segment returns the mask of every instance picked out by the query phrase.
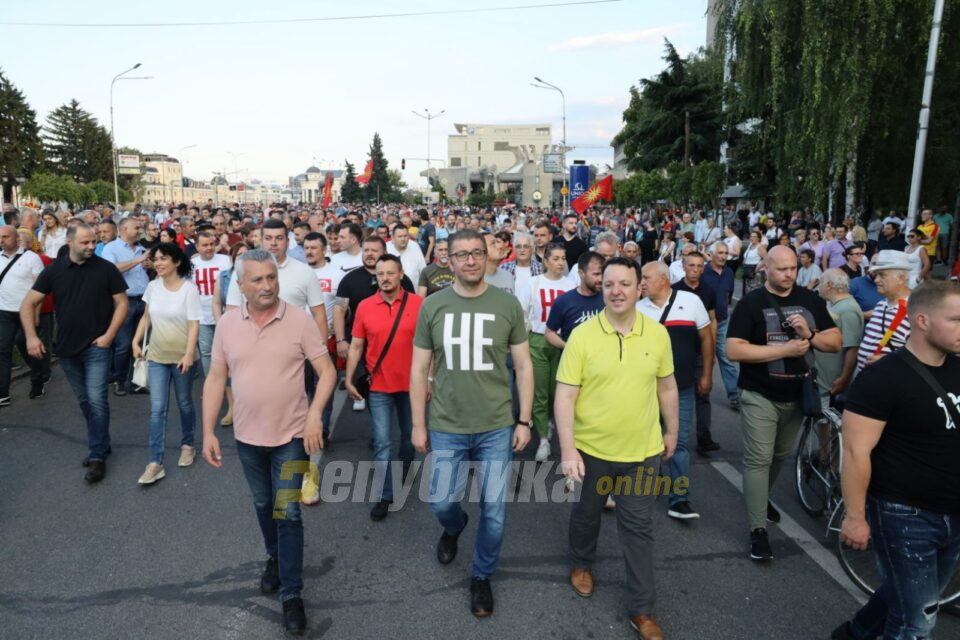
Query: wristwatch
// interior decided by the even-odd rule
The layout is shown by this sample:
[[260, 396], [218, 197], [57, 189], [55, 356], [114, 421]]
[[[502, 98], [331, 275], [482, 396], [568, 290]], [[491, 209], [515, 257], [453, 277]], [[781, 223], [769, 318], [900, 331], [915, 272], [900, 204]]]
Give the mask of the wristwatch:
[[517, 420], [516, 423], [517, 424], [528, 427], [532, 426], [531, 425], [531, 421]]

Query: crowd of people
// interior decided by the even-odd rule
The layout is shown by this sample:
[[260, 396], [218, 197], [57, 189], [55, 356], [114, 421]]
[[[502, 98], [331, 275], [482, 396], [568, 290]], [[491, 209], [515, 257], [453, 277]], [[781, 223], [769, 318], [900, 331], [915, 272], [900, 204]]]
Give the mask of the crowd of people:
[[[584, 215], [537, 209], [339, 205], [215, 206], [211, 203], [120, 210], [103, 204], [81, 211], [5, 207], [0, 234], [0, 407], [9, 406], [14, 346], [30, 371], [30, 401], [44, 397], [54, 353], [87, 422], [86, 482], [103, 481], [111, 452], [109, 395], [150, 394], [149, 460], [137, 483], [150, 486], [165, 477], [164, 455], [171, 381], [181, 421], [179, 468], [193, 465], [198, 451], [195, 379], [204, 378], [200, 421], [203, 459], [221, 467], [220, 434], [231, 427], [268, 555], [260, 583], [263, 593], [280, 593], [285, 629], [304, 632], [302, 505], [318, 504], [321, 493], [314, 470], [329, 443], [334, 391], [339, 382], [358, 411], [369, 411], [371, 453], [378, 490], [369, 518], [385, 520], [418, 452], [429, 455], [430, 505], [442, 529], [435, 551], [440, 564], [453, 563], [468, 516], [460, 504], [470, 462], [483, 493], [470, 573], [470, 609], [478, 618], [493, 614], [493, 577], [503, 540], [509, 462], [530, 445], [537, 463], [558, 458], [570, 491], [580, 491], [569, 523], [570, 584], [579, 596], [591, 596], [601, 512], [614, 510], [627, 574], [627, 612], [632, 626], [647, 640], [664, 638], [655, 617], [652, 514], [657, 496], [641, 479], [663, 477], [669, 518], [697, 519], [689, 473], [692, 450], [706, 456], [722, 448], [711, 432], [715, 362], [726, 405], [739, 413], [743, 445], [744, 540], [754, 562], [774, 559], [766, 528], [781, 517], [768, 495], [784, 462], [792, 456], [802, 420], [830, 406], [844, 409], [844, 538], [857, 547], [873, 538], [885, 582], [865, 607], [833, 633], [833, 638], [925, 637], [937, 621], [929, 603], [953, 572], [960, 554], [960, 413], [960, 369], [960, 288], [930, 276], [934, 264], [947, 262], [952, 215], [925, 210], [912, 230], [897, 215], [831, 223], [811, 210], [776, 217], [757, 208], [663, 211], [604, 208]], [[282, 490], [302, 496], [275, 512], [275, 499]], [[905, 554], [906, 545], [922, 545], [929, 553]]]

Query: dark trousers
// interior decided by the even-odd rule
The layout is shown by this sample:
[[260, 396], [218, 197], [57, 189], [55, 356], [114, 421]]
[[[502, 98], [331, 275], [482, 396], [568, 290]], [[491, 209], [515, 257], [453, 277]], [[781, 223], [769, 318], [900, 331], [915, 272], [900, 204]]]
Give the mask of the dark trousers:
[[22, 329], [19, 312], [7, 311], [0, 311], [0, 398], [8, 397], [10, 388], [13, 350], [15, 345], [30, 370], [31, 385], [40, 385], [50, 377], [50, 356], [53, 321], [52, 313], [41, 314], [37, 332], [45, 348], [45, 355], [40, 359], [35, 359], [29, 356], [26, 349], [25, 335]]
[[125, 320], [117, 334], [113, 344], [113, 360], [111, 370], [111, 382], [119, 383], [125, 388], [130, 386], [132, 375], [132, 341], [139, 323], [144, 313], [145, 305], [141, 296], [129, 296], [129, 309]]
[[579, 501], [574, 504], [571, 514], [569, 533], [572, 565], [579, 568], [591, 568], [596, 558], [596, 549], [603, 508], [610, 490], [600, 493], [608, 479], [616, 489], [618, 478], [629, 479], [630, 485], [623, 491], [613, 491], [617, 506], [615, 512], [620, 543], [626, 566], [627, 588], [627, 612], [629, 616], [652, 615], [655, 597], [652, 521], [652, 511], [656, 496], [653, 491], [638, 490], [632, 485], [638, 476], [645, 479], [649, 475], [655, 480], [659, 474], [660, 456], [656, 455], [639, 462], [620, 463], [603, 460], [580, 451], [586, 469]]
[[710, 431], [712, 419], [710, 395], [702, 395], [696, 392], [696, 382], [702, 377], [704, 365], [702, 355], [697, 354], [695, 365], [695, 394], [696, 428], [698, 441], [710, 437]]

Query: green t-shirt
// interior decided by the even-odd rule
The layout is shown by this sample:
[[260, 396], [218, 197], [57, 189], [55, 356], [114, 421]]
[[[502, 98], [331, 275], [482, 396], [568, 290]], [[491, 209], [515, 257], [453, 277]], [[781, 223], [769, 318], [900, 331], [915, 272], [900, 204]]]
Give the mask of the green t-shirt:
[[849, 348], [858, 349], [862, 340], [864, 325], [863, 315], [856, 300], [851, 296], [832, 303], [827, 303], [827, 310], [842, 333], [842, 345], [839, 353], [827, 353], [819, 351], [814, 352], [818, 384], [822, 396], [829, 395], [830, 388], [842, 372], [844, 354]]
[[433, 392], [430, 410], [430, 429], [442, 432], [462, 434], [481, 433], [513, 425], [512, 400], [506, 361], [510, 346], [526, 342], [527, 338], [522, 309], [516, 297], [489, 285], [483, 294], [474, 298], [462, 297], [450, 286], [425, 299], [420, 310], [414, 343], [416, 347], [434, 352], [435, 366]]
[[454, 277], [450, 267], [444, 267], [438, 264], [431, 264], [424, 268], [420, 273], [418, 287], [427, 287], [426, 295], [429, 296], [453, 284]]
[[947, 236], [950, 234], [950, 230], [953, 220], [953, 215], [949, 213], [942, 214], [934, 214], [933, 219], [939, 227], [939, 236]]

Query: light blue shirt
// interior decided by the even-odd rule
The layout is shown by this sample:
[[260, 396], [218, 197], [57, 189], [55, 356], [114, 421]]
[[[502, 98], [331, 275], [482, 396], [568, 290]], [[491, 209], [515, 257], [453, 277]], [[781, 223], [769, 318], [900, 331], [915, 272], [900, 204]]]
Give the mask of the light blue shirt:
[[[127, 262], [137, 258], [145, 253], [145, 249], [139, 243], [135, 244], [133, 249], [121, 239], [117, 238], [104, 246], [101, 257], [116, 265], [121, 262]], [[142, 296], [149, 282], [149, 278], [141, 263], [122, 273], [124, 279], [128, 287], [126, 292], [128, 296]]]
[[290, 247], [287, 252], [287, 257], [289, 257], [303, 263], [307, 263], [307, 261], [304, 250], [301, 246], [295, 243], [291, 243]]

